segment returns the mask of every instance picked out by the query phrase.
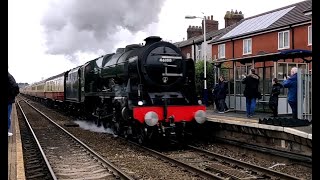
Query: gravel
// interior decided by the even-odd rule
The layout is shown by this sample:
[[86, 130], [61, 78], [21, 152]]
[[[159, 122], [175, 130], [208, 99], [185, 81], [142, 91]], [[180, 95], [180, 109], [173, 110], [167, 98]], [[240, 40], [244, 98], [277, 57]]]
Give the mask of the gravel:
[[[111, 161], [133, 177], [137, 179], [179, 179], [204, 179], [195, 175], [171, 164], [159, 159], [144, 153], [141, 149], [132, 146], [124, 141], [109, 134], [89, 131], [79, 127], [65, 127], [65, 128], [100, 154], [105, 158]], [[229, 145], [216, 143], [198, 145], [197, 146], [210, 151], [226, 156], [257, 165], [268, 168], [305, 179], [312, 179], [312, 168], [303, 166], [283, 158], [277, 158], [254, 151]], [[62, 125], [66, 123], [74, 121], [72, 118], [65, 116], [60, 113], [53, 111], [38, 103], [32, 103], [39, 108], [50, 117], [54, 118], [58, 123]]]
[[85, 143], [91, 148], [98, 153], [103, 157], [113, 163], [117, 166], [120, 167], [127, 173], [131, 176], [136, 179], [156, 179], [165, 180], [169, 179], [180, 180], [192, 180], [203, 179], [203, 178], [182, 169], [168, 162], [161, 160], [146, 153], [142, 150], [129, 144], [125, 141], [106, 133], [97, 132], [93, 132], [89, 130], [86, 130], [80, 127], [67, 127], [63, 124], [70, 124], [70, 122], [75, 121], [71, 118], [65, 116], [60, 113], [53, 111], [40, 104], [36, 103], [30, 101], [30, 103], [42, 111], [48, 116], [56, 121], [57, 123], [61, 125], [71, 133]]
[[216, 144], [199, 145], [197, 146], [204, 149], [210, 151], [229, 157], [234, 158], [238, 160], [244, 161], [248, 163], [271, 169], [294, 176], [305, 179], [312, 179], [312, 168], [306, 167], [284, 158], [281, 158], [270, 155], [268, 155], [258, 152], [242, 148], [238, 148], [232, 145], [223, 144], [215, 143]]

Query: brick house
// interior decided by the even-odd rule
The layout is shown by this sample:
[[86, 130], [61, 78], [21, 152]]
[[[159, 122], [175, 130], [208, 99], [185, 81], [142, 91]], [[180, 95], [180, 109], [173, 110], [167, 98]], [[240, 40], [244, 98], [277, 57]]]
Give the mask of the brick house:
[[[270, 11], [247, 18], [241, 20], [222, 33], [221, 33], [208, 43], [211, 47], [213, 57], [217, 57], [214, 62], [218, 65], [217, 77], [221, 72], [229, 80], [231, 88], [229, 92], [235, 95], [231, 98], [239, 98], [239, 102], [229, 99], [229, 105], [234, 107], [239, 110], [245, 110], [245, 100], [242, 94], [244, 88], [241, 82], [241, 75], [247, 73], [250, 68], [255, 68], [261, 79], [260, 90], [263, 92], [264, 100], [268, 101], [272, 78], [276, 77], [282, 82], [285, 76], [290, 74], [290, 69], [295, 66], [307, 72], [312, 71], [312, 61], [304, 59], [296, 58], [274, 61], [272, 59], [261, 62], [251, 62], [241, 63], [236, 61], [238, 58], [258, 56], [264, 54], [270, 54], [279, 52], [283, 50], [293, 49], [312, 50], [312, 29], [311, 16], [306, 13], [312, 13], [312, 2], [308, 0]], [[284, 108], [279, 110], [279, 114], [291, 113], [291, 109], [286, 102], [287, 101], [285, 97], [279, 100], [279, 108]], [[238, 108], [231, 102], [240, 103]], [[286, 96], [286, 90], [284, 90], [281, 95]]]

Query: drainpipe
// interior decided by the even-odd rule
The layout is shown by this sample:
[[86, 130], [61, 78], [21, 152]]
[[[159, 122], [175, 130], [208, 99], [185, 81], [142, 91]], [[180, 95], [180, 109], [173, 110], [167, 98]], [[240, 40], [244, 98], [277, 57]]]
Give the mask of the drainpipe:
[[194, 60], [196, 64], [196, 48], [194, 40], [193, 39], [194, 52]]
[[234, 60], [234, 41], [235, 40], [231, 39], [232, 43], [232, 57]]
[[292, 45], [292, 49], [294, 49], [294, 27], [293, 29], [291, 25], [290, 28], [290, 29], [292, 33], [291, 32]]
[[[234, 88], [233, 86], [234, 92], [234, 109], [236, 113], [236, 63], [237, 62], [233, 61], [233, 66], [234, 70], [233, 68], [234, 83]], [[234, 59], [234, 41], [235, 40], [231, 39], [232, 43], [232, 59]], [[240, 101], [241, 103], [241, 98]], [[230, 103], [229, 106], [230, 108]]]
[[[292, 41], [291, 39], [292, 45], [292, 49], [294, 49], [294, 27], [293, 29], [291, 25], [290, 27], [291, 33], [291, 37]], [[292, 62], [294, 62], [294, 58], [292, 58]]]

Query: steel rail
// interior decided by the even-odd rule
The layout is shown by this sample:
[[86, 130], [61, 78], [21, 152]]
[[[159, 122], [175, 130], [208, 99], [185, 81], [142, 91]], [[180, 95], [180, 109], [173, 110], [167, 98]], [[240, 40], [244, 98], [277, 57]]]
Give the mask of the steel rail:
[[258, 166], [245, 162], [229, 157], [225, 156], [212, 152], [196, 147], [189, 145], [186, 146], [189, 148], [197, 151], [208, 155], [211, 156], [222, 159], [225, 161], [235, 164], [236, 164], [243, 167], [260, 172], [277, 177], [281, 179], [294, 179], [299, 180], [300, 178], [276, 171], [259, 166]]
[[28, 120], [28, 119], [25, 114], [21, 106], [20, 105], [19, 101], [18, 100], [17, 104], [21, 112], [28, 127], [28, 128], [30, 131], [37, 145], [37, 146], [41, 153], [42, 158], [43, 158], [50, 173], [51, 177], [55, 180], [57, 180], [57, 177], [56, 177], [50, 164], [38, 140]]
[[47, 119], [61, 130], [64, 132], [76, 141], [85, 148], [91, 153], [95, 156], [101, 161], [107, 165], [108, 165], [108, 167], [113, 170], [116, 176], [117, 174], [120, 178], [128, 180], [133, 180], [135, 179], [131, 177], [124, 172], [119, 168], [114, 165], [110, 162], [105, 159], [89, 147], [77, 138], [62, 127], [58, 124], [55, 122], [50, 118], [35, 107], [29, 103], [25, 101], [26, 105], [27, 104], [40, 114]]

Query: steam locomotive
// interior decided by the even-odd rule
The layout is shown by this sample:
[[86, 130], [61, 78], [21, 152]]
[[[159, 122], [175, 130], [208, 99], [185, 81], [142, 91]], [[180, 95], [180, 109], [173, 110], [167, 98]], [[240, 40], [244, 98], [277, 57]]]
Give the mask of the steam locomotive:
[[152, 36], [145, 39], [145, 45], [136, 44], [128, 45], [124, 48], [118, 48], [115, 53], [104, 55], [63, 73], [23, 88], [20, 93], [45, 101], [48, 104], [58, 104], [64, 108], [84, 113], [92, 116], [105, 126], [113, 129], [114, 133], [128, 137], [136, 138], [141, 144], [154, 136], [161, 137], [176, 136], [183, 137], [186, 129], [194, 126], [203, 124], [206, 120], [206, 107], [197, 100], [195, 89], [195, 67], [192, 59], [186, 59], [183, 55], [180, 49], [171, 43], [163, 41], [159, 36]]

